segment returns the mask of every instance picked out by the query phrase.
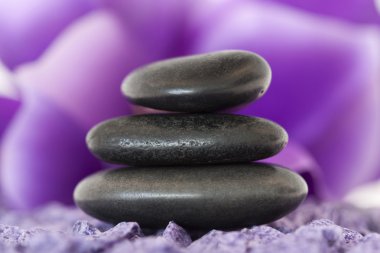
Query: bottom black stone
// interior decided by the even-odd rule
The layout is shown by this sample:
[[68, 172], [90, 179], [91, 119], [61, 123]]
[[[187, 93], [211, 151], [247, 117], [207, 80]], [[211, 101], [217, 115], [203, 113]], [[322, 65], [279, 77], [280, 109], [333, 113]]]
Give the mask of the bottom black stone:
[[101, 220], [113, 223], [124, 221], [137, 221], [142, 227], [151, 228], [162, 228], [167, 225], [169, 221], [174, 221], [184, 227], [194, 229], [233, 229], [272, 222], [294, 210], [304, 199], [308, 191], [306, 183], [299, 175], [279, 166], [261, 163], [253, 163], [251, 164], [237, 164], [198, 166], [174, 167], [132, 167], [103, 171], [90, 176], [81, 181], [75, 189], [74, 198], [77, 205], [88, 214]]

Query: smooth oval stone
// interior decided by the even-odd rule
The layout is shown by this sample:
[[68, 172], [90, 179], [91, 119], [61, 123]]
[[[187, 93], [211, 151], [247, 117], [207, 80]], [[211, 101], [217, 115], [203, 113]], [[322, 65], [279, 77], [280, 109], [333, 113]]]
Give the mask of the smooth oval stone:
[[287, 132], [281, 127], [273, 122], [260, 118], [256, 118], [239, 115], [223, 114], [151, 114], [130, 116], [113, 119], [103, 122], [91, 129], [87, 136], [87, 144], [92, 153], [106, 162], [142, 166], [208, 164], [225, 163], [248, 162], [273, 156], [284, 148], [288, 140]]
[[268, 223], [273, 221], [287, 214], [296, 208], [304, 199], [308, 191], [305, 181], [298, 175], [286, 169], [273, 165], [256, 163], [258, 164], [251, 164], [211, 165], [185, 167], [132, 167], [105, 171], [89, 176], [79, 183], [74, 192], [74, 198], [77, 205], [88, 214], [101, 220], [113, 223], [124, 221], [136, 221], [142, 226], [148, 228], [161, 228], [167, 225], [169, 221], [173, 221], [182, 226], [195, 229], [236, 228]]
[[122, 85], [122, 92], [131, 102], [143, 106], [167, 111], [190, 112], [208, 112], [225, 109], [247, 103], [255, 100], [262, 96], [266, 91], [269, 85], [271, 77], [271, 72], [269, 64], [261, 57], [253, 53], [246, 51], [231, 50], [170, 59], [157, 62], [143, 67], [136, 70], [127, 76]]

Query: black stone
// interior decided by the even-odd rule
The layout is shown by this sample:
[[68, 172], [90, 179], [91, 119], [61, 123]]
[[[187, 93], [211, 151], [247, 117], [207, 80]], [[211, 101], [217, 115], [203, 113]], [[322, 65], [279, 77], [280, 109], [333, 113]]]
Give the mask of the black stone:
[[260, 118], [256, 118], [239, 115], [223, 114], [152, 114], [146, 115], [127, 116], [106, 121], [92, 128], [87, 136], [87, 144], [92, 153], [101, 159], [107, 162], [140, 166], [175, 165], [208, 164], [245, 162], [253, 161], [273, 156], [284, 148], [288, 140], [287, 132], [281, 127], [273, 122]]
[[307, 186], [304, 180], [297, 174], [278, 166], [258, 163], [252, 164], [213, 165], [184, 167], [132, 167], [113, 170], [103, 171], [88, 177], [79, 183], [74, 192], [74, 198], [77, 205], [84, 211], [90, 215], [101, 220], [113, 223], [124, 221], [137, 221], [142, 227], [151, 228], [162, 228], [167, 225], [169, 221], [174, 221], [185, 228], [200, 229], [230, 229], [268, 223], [273, 221], [287, 214], [296, 208], [303, 200], [307, 193]]
[[247, 103], [261, 97], [266, 91], [269, 85], [271, 77], [271, 72], [270, 67], [264, 59], [257, 55], [247, 51], [230, 50], [191, 56], [176, 58], [157, 62], [138, 69], [127, 76], [122, 85], [122, 92], [131, 102], [143, 106], [167, 111], [190, 112], [210, 112], [225, 109]]

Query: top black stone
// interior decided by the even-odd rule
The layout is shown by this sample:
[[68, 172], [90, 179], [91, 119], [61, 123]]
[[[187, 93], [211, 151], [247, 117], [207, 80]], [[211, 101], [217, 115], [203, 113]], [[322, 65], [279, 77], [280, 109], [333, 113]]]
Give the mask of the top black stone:
[[255, 100], [262, 96], [266, 91], [269, 85], [271, 77], [271, 72], [269, 64], [261, 57], [253, 53], [246, 51], [230, 50], [170, 59], [161, 61], [139, 68], [126, 77], [122, 85], [122, 92], [131, 102], [143, 106], [167, 111], [190, 112], [210, 112], [225, 109], [247, 103]]

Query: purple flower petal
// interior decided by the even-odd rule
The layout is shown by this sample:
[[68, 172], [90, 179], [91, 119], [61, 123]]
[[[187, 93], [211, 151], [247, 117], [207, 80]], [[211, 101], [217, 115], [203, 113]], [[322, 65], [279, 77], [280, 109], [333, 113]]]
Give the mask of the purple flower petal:
[[[107, 12], [98, 11], [82, 19], [64, 33], [40, 60], [17, 70], [16, 74], [24, 92], [24, 106], [19, 116], [7, 135], [3, 147], [3, 158], [1, 166], [3, 175], [1, 179], [5, 194], [15, 206], [24, 208], [31, 207], [53, 200], [59, 200], [65, 203], [72, 203], [72, 192], [76, 183], [85, 176], [99, 169], [101, 165], [88, 151], [85, 144], [85, 136], [88, 129], [100, 121], [113, 117], [129, 113], [129, 106], [126, 100], [121, 95], [119, 87], [124, 75], [132, 68], [145, 59], [143, 54], [126, 33], [117, 19]], [[86, 57], [77, 57], [82, 54]]]
[[145, 53], [134, 39], [132, 35], [127, 33], [119, 19], [106, 11], [97, 11], [83, 18], [67, 29], [38, 61], [21, 67], [17, 71], [18, 79], [23, 86], [29, 86], [41, 93], [76, 120], [86, 131], [95, 124], [105, 119], [130, 113], [130, 108], [127, 101], [120, 92], [120, 86], [124, 77], [130, 70], [147, 61]]
[[12, 79], [12, 76], [8, 69], [0, 63], [0, 141], [1, 143], [2, 136], [8, 125], [20, 106], [20, 102], [18, 98], [18, 93]]
[[270, 163], [279, 164], [290, 168], [299, 173], [309, 172], [318, 174], [319, 167], [317, 163], [310, 153], [307, 152], [303, 147], [291, 140], [290, 140], [285, 149], [278, 154], [270, 158], [263, 160]]
[[6, 97], [1, 97], [0, 95], [0, 141], [1, 141], [3, 133], [5, 132], [6, 128], [13, 117], [17, 111], [19, 107], [19, 101], [14, 100]]
[[301, 144], [313, 156], [323, 172], [322, 178], [334, 196], [341, 196], [354, 186], [375, 178], [380, 166], [380, 131], [380, 93], [379, 89], [380, 71], [380, 42], [378, 30], [366, 29], [311, 16], [286, 8], [282, 8], [272, 4], [255, 2], [247, 2], [229, 6], [229, 11], [219, 15], [210, 11], [204, 17], [212, 17], [213, 23], [206, 27], [192, 26], [200, 35], [195, 52], [200, 52], [236, 48], [249, 50], [260, 53], [271, 64], [273, 76], [272, 84], [267, 93], [261, 100], [240, 110], [240, 113], [265, 117], [280, 123], [288, 130], [290, 138]]
[[331, 1], [327, 3], [323, 1], [317, 0], [310, 0], [306, 1], [300, 0], [271, 0], [273, 1], [294, 6], [305, 10], [319, 14], [325, 15], [329, 15], [351, 21], [361, 23], [375, 23], [380, 24], [380, 16], [376, 9], [376, 0], [339, 0]]
[[298, 144], [294, 141], [290, 140], [285, 149], [278, 154], [270, 158], [263, 160], [266, 162], [283, 165], [284, 166], [295, 171], [304, 177], [308, 184], [309, 188], [309, 195], [315, 195], [319, 197], [328, 198], [329, 194], [325, 184], [321, 179], [321, 174], [322, 172], [319, 166], [313, 157], [305, 148]]
[[84, 140], [86, 132], [71, 118], [55, 105], [45, 98], [34, 93], [24, 91], [23, 104], [4, 137], [1, 156], [1, 186], [4, 194], [9, 202], [15, 207], [28, 208], [50, 201], [59, 200], [65, 203], [72, 203], [72, 192], [77, 182], [82, 178], [100, 168], [100, 163], [88, 151]]
[[[167, 0], [148, 4], [144, 1], [96, 1], [106, 10], [96, 11], [80, 19], [76, 19], [93, 8], [87, 1], [56, 1], [52, 3], [41, 0], [26, 6], [16, 2], [0, 4], [0, 56], [8, 66], [16, 68], [17, 81], [23, 89], [24, 101], [19, 113], [5, 135], [1, 162], [2, 186], [11, 202], [20, 207], [30, 207], [52, 200], [61, 200], [71, 204], [71, 192], [76, 182], [102, 165], [88, 153], [84, 143], [85, 132], [99, 121], [132, 112], [130, 106], [120, 93], [119, 86], [125, 74], [137, 66], [160, 58], [192, 53], [234, 48], [251, 50], [259, 53], [269, 61], [273, 70], [273, 83], [266, 96], [256, 103], [240, 109], [240, 113], [260, 116], [275, 120], [289, 130], [291, 142], [286, 150], [269, 161], [282, 164], [310, 177], [309, 182], [324, 190], [321, 182], [326, 182], [331, 193], [339, 197], [353, 187], [378, 176], [380, 164], [380, 106], [379, 75], [380, 36], [375, 27], [371, 28], [306, 14], [274, 3], [249, 1], [194, 2]], [[287, 3], [321, 13], [337, 16], [364, 23], [377, 23], [368, 1], [351, 1], [347, 12], [337, 13], [338, 5], [328, 10], [316, 1], [306, 2], [287, 0]], [[19, 103], [0, 96], [0, 137], [18, 107]], [[36, 60], [31, 64], [19, 66], [22, 62]], [[367, 16], [361, 16], [364, 8]]]
[[54, 1], [44, 0], [34, 0], [27, 3], [21, 0], [16, 0], [12, 1], [0, 1], [0, 57], [8, 67], [13, 68], [21, 63], [34, 60], [45, 50], [58, 33], [62, 31], [70, 22], [92, 9], [90, 1], [82, 0], [58, 0]]
[[190, 1], [184, 0], [180, 1], [174, 0], [162, 0], [158, 1], [144, 0], [116, 0], [112, 1], [104, 0], [100, 0], [104, 7], [111, 9], [122, 21], [132, 34], [133, 33], [150, 56], [158, 59], [171, 57], [183, 54], [191, 47], [191, 39], [186, 29], [186, 18], [192, 7]]

